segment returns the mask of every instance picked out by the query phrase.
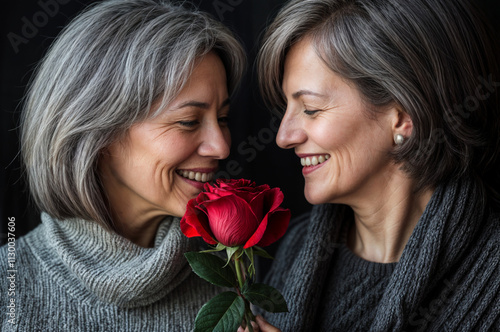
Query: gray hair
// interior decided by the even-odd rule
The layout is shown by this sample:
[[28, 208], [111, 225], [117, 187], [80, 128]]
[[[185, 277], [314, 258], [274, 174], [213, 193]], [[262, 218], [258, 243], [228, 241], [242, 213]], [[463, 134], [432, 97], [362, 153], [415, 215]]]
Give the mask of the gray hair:
[[[201, 57], [212, 51], [220, 57], [226, 69], [229, 94], [233, 93], [243, 74], [246, 60], [244, 50], [229, 30], [206, 13], [154, 0], [110, 0], [91, 6], [68, 25], [52, 45], [39, 67], [29, 90], [22, 116], [22, 154], [32, 196], [40, 209], [57, 218], [82, 218], [110, 226], [111, 222], [106, 200], [97, 170], [97, 164], [101, 151], [115, 140], [124, 135], [133, 124], [154, 116], [175, 98], [188, 80], [194, 65]], [[156, 111], [150, 112], [150, 108], [157, 105]]]
[[[418, 188], [431, 187], [455, 177], [475, 177], [486, 188], [487, 194], [496, 204], [500, 203], [499, 149], [500, 139], [499, 93], [492, 91], [492, 84], [484, 83], [500, 76], [491, 33], [470, 3], [462, 0], [291, 0], [279, 13], [267, 30], [257, 62], [262, 94], [271, 107], [286, 108], [286, 99], [281, 89], [285, 58], [290, 47], [303, 38], [310, 37], [318, 55], [332, 71], [355, 85], [369, 106], [367, 112], [380, 112], [387, 106], [397, 106], [410, 115], [414, 126], [412, 134], [402, 146], [396, 148], [392, 156], [410, 176], [418, 181]], [[477, 96], [480, 85], [482, 94]]]

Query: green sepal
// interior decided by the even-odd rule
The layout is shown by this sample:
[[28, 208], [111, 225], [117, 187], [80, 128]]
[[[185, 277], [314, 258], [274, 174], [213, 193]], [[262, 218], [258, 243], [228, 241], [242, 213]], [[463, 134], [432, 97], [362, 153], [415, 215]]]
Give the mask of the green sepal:
[[253, 278], [253, 277], [255, 274], [255, 266], [254, 261], [253, 248], [251, 247], [247, 249], [244, 249], [244, 251], [250, 262], [250, 264], [248, 267], [248, 274], [249, 278]]
[[236, 252], [241, 248], [238, 246], [236, 247], [226, 247], [227, 260], [226, 265], [228, 265], [231, 260], [231, 259], [235, 252]]
[[223, 250], [226, 249], [226, 246], [220, 243], [218, 243], [217, 246], [212, 249], [211, 249], [200, 251], [200, 253], [207, 253], [218, 252]]
[[234, 292], [223, 292], [212, 299], [203, 306], [198, 313], [196, 318], [194, 332], [230, 331], [236, 331], [241, 324], [245, 313], [245, 303], [244, 299]]
[[248, 284], [250, 283], [245, 283], [242, 292], [243, 296], [249, 301], [253, 304], [269, 312], [288, 312], [288, 308], [285, 300], [281, 294], [278, 290], [270, 286], [260, 283]]
[[266, 258], [275, 260], [274, 259], [271, 255], [269, 255], [265, 250], [260, 247], [258, 247], [254, 246], [253, 249], [254, 249], [254, 253], [260, 256]]
[[236, 277], [233, 271], [230, 267], [225, 267], [225, 261], [221, 258], [215, 255], [209, 253], [189, 252], [184, 254], [194, 272], [200, 277], [215, 285], [223, 287], [237, 287]]

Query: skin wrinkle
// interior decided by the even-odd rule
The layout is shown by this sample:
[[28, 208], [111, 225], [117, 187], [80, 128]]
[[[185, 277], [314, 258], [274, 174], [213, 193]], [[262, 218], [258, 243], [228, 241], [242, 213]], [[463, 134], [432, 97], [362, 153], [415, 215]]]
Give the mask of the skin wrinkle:
[[[229, 130], [226, 123], [220, 120], [221, 111], [228, 108], [228, 94], [224, 68], [220, 59], [214, 53], [210, 53], [198, 63], [186, 85], [173, 102], [171, 107], [167, 107], [160, 116], [147, 119], [133, 126], [124, 139], [109, 147], [112, 152], [103, 156], [100, 165], [104, 186], [112, 206], [120, 206], [119, 210], [112, 209], [113, 218], [116, 222], [118, 232], [135, 243], [145, 247], [152, 246], [158, 224], [167, 214], [179, 217], [184, 214], [187, 202], [201, 191], [200, 186], [195, 186], [176, 172], [180, 169], [194, 169], [198, 168], [215, 169], [219, 159], [227, 158], [230, 143]], [[177, 105], [184, 105], [180, 110], [172, 111]], [[196, 121], [194, 125], [182, 123]]]
[[[368, 117], [366, 102], [358, 90], [328, 68], [315, 51], [309, 39], [305, 38], [291, 48], [286, 58], [282, 87], [288, 101], [287, 108], [277, 136], [277, 144], [284, 148], [294, 148], [297, 155], [328, 154], [330, 158], [312, 171], [304, 174], [305, 182], [304, 193], [308, 201], [313, 204], [333, 203], [349, 205], [354, 211], [355, 222], [349, 237], [348, 245], [355, 254], [367, 260], [386, 263], [397, 261], [402, 253], [404, 246], [431, 196], [432, 190], [414, 193], [415, 181], [409, 178], [391, 158], [390, 152], [396, 147], [393, 138], [396, 132], [408, 138], [411, 134], [412, 124], [408, 115], [395, 107], [386, 107]], [[312, 109], [305, 107], [306, 111], [318, 111], [312, 114], [304, 112], [304, 106], [313, 106]]]

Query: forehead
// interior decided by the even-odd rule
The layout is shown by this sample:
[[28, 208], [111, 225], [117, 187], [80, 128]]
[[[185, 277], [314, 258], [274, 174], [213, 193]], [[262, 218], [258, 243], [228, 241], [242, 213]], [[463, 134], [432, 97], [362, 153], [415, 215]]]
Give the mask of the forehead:
[[324, 94], [336, 87], [342, 84], [342, 78], [331, 70], [318, 55], [310, 38], [304, 38], [292, 46], [286, 56], [285, 60], [282, 87], [284, 93], [288, 96], [292, 96], [298, 92], [296, 91], [307, 90], [313, 91], [319, 94]]
[[[283, 85], [288, 85], [291, 77], [293, 82], [297, 84], [309, 79], [317, 81], [322, 80], [330, 76], [336, 76], [318, 55], [310, 38], [304, 38], [291, 47], [285, 58], [283, 78]], [[296, 80], [297, 76], [300, 76], [300, 80]]]

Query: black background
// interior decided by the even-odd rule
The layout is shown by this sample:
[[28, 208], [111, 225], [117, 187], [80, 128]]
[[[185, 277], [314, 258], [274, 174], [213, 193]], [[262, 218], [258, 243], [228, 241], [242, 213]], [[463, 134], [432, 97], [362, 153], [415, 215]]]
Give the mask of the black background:
[[[39, 213], [29, 202], [29, 198], [20, 168], [18, 133], [18, 119], [26, 87], [35, 66], [61, 28], [86, 6], [95, 1], [83, 0], [18, 0], [3, 2], [0, 17], [2, 44], [1, 52], [0, 91], [1, 118], [0, 211], [0, 244], [5, 243], [7, 237], [6, 230], [8, 219], [14, 217], [16, 221], [16, 237], [20, 237], [39, 224]], [[298, 215], [311, 207], [303, 198], [303, 180], [299, 161], [292, 151], [279, 149], [274, 142], [275, 133], [279, 122], [271, 123], [271, 114], [265, 107], [258, 94], [257, 81], [253, 66], [262, 33], [266, 25], [274, 16], [285, 0], [191, 0], [192, 3], [222, 21], [232, 29], [243, 43], [248, 55], [249, 68], [242, 85], [232, 103], [231, 128], [233, 145], [231, 155], [220, 168], [233, 178], [249, 178], [260, 184], [267, 183], [281, 188], [285, 195], [284, 205], [292, 210], [293, 215]], [[483, 10], [496, 31], [500, 31], [500, 0], [479, 0], [478, 4]], [[26, 26], [30, 24], [33, 29], [29, 30]], [[42, 5], [52, 3], [49, 7]]]

